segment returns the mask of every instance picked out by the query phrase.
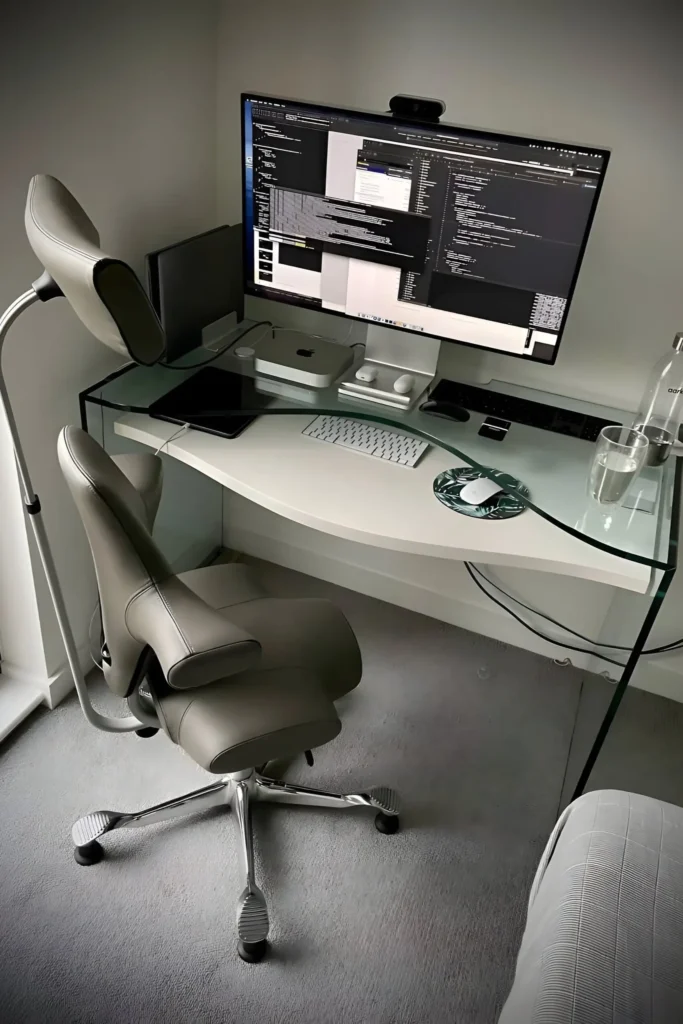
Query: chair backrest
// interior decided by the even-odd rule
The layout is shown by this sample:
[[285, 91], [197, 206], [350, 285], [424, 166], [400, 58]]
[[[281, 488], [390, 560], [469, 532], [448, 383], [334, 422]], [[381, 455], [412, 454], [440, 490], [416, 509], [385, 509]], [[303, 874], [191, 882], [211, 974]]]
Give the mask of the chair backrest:
[[111, 690], [126, 697], [144, 646], [131, 635], [126, 624], [126, 611], [131, 599], [154, 583], [161, 583], [172, 575], [172, 570], [154, 542], [148, 526], [149, 516], [141, 497], [120, 469], [98, 443], [82, 429], [72, 426], [62, 429], [58, 443], [58, 454], [60, 465], [83, 522], [94, 560], [101, 603], [104, 632], [112, 663], [103, 670]]
[[111, 257], [101, 250], [98, 232], [90, 219], [75, 198], [61, 182], [52, 176], [40, 174], [33, 177], [29, 185], [25, 214], [25, 227], [30, 244], [41, 263], [59, 287], [82, 322], [103, 343], [142, 364], [152, 365], [162, 358], [166, 351], [166, 339], [157, 315], [144, 289], [130, 266], [122, 261]]

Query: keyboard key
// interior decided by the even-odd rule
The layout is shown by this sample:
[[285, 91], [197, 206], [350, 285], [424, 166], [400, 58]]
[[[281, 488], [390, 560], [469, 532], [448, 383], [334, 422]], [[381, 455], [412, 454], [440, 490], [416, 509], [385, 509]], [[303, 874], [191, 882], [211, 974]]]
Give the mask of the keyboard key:
[[327, 415], [319, 415], [301, 433], [312, 438], [334, 444], [399, 465], [413, 468], [430, 446], [428, 443], [404, 434], [350, 418]]

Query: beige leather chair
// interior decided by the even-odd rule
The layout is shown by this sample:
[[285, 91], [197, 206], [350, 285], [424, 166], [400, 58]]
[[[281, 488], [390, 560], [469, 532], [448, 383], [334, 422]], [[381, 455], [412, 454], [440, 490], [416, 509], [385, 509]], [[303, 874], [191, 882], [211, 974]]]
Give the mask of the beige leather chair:
[[[66, 427], [59, 436], [59, 462], [82, 519], [94, 560], [102, 608], [104, 677], [112, 691], [127, 701], [141, 736], [160, 729], [216, 779], [202, 789], [136, 813], [100, 811], [83, 816], [73, 828], [76, 861], [89, 866], [104, 856], [99, 839], [114, 829], [144, 825], [221, 804], [234, 810], [238, 821], [245, 883], [237, 908], [238, 952], [250, 963], [263, 957], [269, 925], [266, 902], [254, 879], [250, 802], [260, 800], [332, 808], [364, 807], [375, 810], [378, 830], [389, 833], [398, 829], [398, 805], [393, 791], [381, 787], [343, 796], [270, 779], [258, 770], [269, 761], [305, 753], [337, 737], [341, 727], [333, 702], [359, 684], [362, 664], [356, 638], [342, 613], [326, 600], [270, 597], [250, 568], [242, 564], [216, 565], [175, 575], [151, 535], [161, 491], [161, 459], [151, 455], [112, 458], [81, 428]], [[29, 238], [49, 276], [93, 333], [107, 344], [143, 362], [152, 363], [164, 354], [164, 337], [157, 319], [130, 267], [102, 254], [96, 230], [74, 198], [56, 179], [38, 175], [30, 186], [26, 220]]]

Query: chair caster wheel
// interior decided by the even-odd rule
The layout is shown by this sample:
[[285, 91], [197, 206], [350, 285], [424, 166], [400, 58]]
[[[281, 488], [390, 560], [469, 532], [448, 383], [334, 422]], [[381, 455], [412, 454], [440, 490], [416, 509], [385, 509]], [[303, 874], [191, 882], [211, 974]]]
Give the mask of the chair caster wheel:
[[84, 846], [78, 846], [74, 848], [74, 858], [79, 865], [86, 866], [95, 864], [102, 860], [104, 854], [104, 850], [101, 844], [96, 841], [92, 841]]
[[136, 735], [141, 738], [151, 738], [159, 732], [159, 729], [154, 727], [145, 727], [135, 730]]
[[238, 943], [237, 950], [241, 959], [248, 963], [256, 963], [262, 960], [268, 945], [267, 940], [264, 939], [256, 942], [246, 942], [241, 939]]
[[399, 815], [389, 815], [381, 811], [375, 816], [375, 826], [382, 834], [395, 834], [399, 829]]

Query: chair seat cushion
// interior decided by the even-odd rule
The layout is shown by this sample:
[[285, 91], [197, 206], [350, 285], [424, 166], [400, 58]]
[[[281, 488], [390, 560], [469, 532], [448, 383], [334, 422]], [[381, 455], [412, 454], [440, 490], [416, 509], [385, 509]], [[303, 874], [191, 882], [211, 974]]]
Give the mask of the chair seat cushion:
[[357, 686], [362, 674], [361, 656], [355, 636], [343, 613], [328, 600], [313, 598], [279, 598], [268, 596], [253, 570], [242, 562], [208, 567], [180, 574], [180, 579], [212, 607], [223, 612], [231, 621], [257, 640], [261, 647], [260, 670], [298, 667], [312, 672], [322, 685], [329, 699], [336, 700]]
[[194, 690], [155, 694], [155, 703], [170, 738], [185, 750], [201, 767], [213, 773], [222, 774], [250, 768], [274, 759], [290, 757], [328, 742], [340, 732], [341, 724], [322, 683], [311, 673], [296, 667], [245, 672]]

